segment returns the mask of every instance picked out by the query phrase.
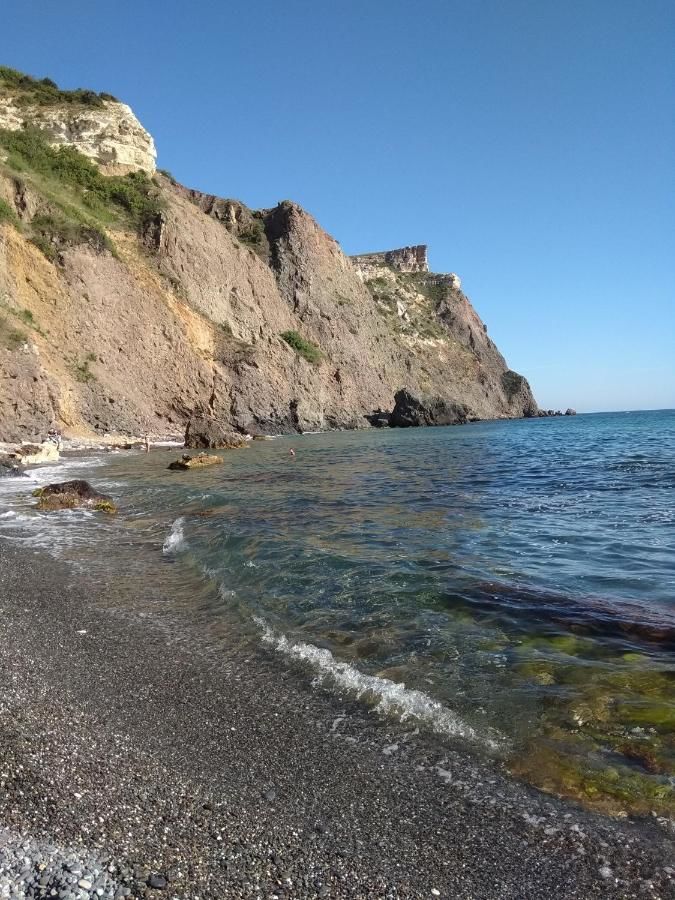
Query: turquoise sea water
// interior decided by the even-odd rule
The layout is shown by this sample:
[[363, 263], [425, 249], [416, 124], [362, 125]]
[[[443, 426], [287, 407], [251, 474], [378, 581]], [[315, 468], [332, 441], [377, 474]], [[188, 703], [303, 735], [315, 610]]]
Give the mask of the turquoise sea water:
[[279, 665], [292, 664], [381, 710], [482, 752], [501, 755], [515, 771], [547, 789], [575, 795], [611, 810], [671, 811], [675, 777], [675, 410], [471, 424], [466, 427], [333, 433], [282, 438], [223, 453], [224, 465], [185, 474], [165, 470], [178, 451], [110, 455], [102, 466], [74, 461], [67, 477], [84, 476], [115, 495], [121, 513], [111, 522], [80, 514], [52, 517], [36, 514], [17, 493], [0, 495], [9, 502], [0, 526], [16, 539], [49, 545], [74, 558], [100, 558], [102, 547], [127, 578], [180, 579], [188, 606], [193, 599], [197, 615], [220, 621], [233, 637], [257, 641], [278, 652]]

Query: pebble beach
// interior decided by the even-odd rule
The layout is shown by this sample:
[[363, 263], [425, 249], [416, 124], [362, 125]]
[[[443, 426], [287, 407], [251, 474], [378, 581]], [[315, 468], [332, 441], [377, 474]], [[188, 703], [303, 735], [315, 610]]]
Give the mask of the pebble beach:
[[673, 896], [673, 838], [664, 822], [600, 817], [519, 784], [494, 765], [478, 761], [399, 724], [376, 720], [357, 705], [287, 674], [273, 678], [250, 652], [213, 646], [175, 613], [163, 614], [162, 600], [145, 584], [137, 613], [121, 612], [109, 601], [118, 572], [93, 580], [64, 562], [2, 540], [0, 550], [0, 898], [92, 898], [396, 898], [665, 898]]

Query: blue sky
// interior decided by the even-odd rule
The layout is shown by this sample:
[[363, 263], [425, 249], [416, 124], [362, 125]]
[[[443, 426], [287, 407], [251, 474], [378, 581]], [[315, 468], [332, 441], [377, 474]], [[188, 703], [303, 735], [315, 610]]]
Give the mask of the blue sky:
[[157, 141], [160, 164], [186, 184], [261, 207], [289, 197], [304, 205], [350, 254], [427, 242], [433, 269], [456, 272], [510, 365], [529, 377], [540, 405], [588, 410], [675, 407], [675, 282], [673, 161], [675, 157], [675, 6], [671, 0], [421, 0], [414, 4], [400, 0], [264, 0], [246, 3], [163, 0], [118, 0], [113, 5], [80, 0], [25, 0], [3, 10], [0, 61], [38, 76], [50, 75], [63, 87], [83, 86], [109, 91], [129, 103]]

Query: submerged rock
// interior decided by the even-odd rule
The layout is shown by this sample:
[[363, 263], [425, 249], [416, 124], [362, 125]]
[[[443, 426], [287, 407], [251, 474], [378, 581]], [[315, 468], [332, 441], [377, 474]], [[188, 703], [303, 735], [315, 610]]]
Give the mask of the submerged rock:
[[0, 456], [0, 478], [5, 477], [20, 477], [26, 474], [24, 470], [15, 457], [9, 456]]
[[241, 435], [228, 429], [217, 420], [203, 416], [192, 417], [188, 424], [185, 433], [185, 447], [196, 449], [234, 449], [247, 446], [248, 442], [246, 438]]
[[48, 511], [79, 508], [86, 508], [115, 514], [117, 507], [111, 497], [96, 490], [85, 480], [73, 480], [65, 482], [50, 484], [34, 491], [32, 495], [39, 499], [38, 509]]
[[403, 388], [395, 394], [395, 406], [389, 418], [389, 426], [394, 427], [410, 427], [464, 424], [467, 422], [468, 409], [465, 405], [438, 397], [418, 397]]
[[206, 467], [224, 462], [220, 456], [204, 454], [203, 453], [196, 456], [192, 456], [185, 454], [178, 460], [176, 460], [169, 464], [168, 469], [173, 470], [187, 470]]

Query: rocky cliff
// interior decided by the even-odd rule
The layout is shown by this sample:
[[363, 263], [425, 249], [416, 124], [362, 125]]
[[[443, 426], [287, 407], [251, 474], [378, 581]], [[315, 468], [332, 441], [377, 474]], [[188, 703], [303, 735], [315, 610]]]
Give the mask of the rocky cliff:
[[60, 91], [50, 79], [38, 81], [8, 68], [0, 66], [0, 129], [17, 130], [27, 125], [39, 128], [53, 145], [70, 145], [84, 155], [97, 161], [107, 174], [124, 174], [139, 170], [152, 174], [155, 170], [156, 152], [152, 137], [142, 126], [133, 113], [130, 107], [108, 94], [97, 94], [91, 91]]
[[[467, 419], [533, 415], [537, 410], [526, 380], [509, 370], [454, 275], [429, 274], [425, 246], [350, 259], [307, 212], [288, 200], [269, 210], [251, 210], [241, 203], [191, 191], [161, 173], [149, 179], [151, 153], [134, 158], [137, 136], [121, 130], [128, 152], [118, 145], [115, 159], [134, 171], [109, 176], [111, 159], [105, 142], [88, 141], [87, 154], [97, 165], [80, 157], [81, 143], [67, 138], [70, 119], [57, 113], [72, 106], [61, 98], [60, 105], [47, 106], [54, 128], [0, 131], [0, 440], [37, 439], [54, 423], [71, 435], [122, 433], [180, 434], [194, 411], [212, 416], [238, 431], [263, 432], [368, 427], [374, 413], [392, 411], [397, 391], [462, 408]], [[12, 108], [28, 110], [28, 126], [45, 123], [32, 115], [35, 104], [16, 105], [16, 91], [1, 89], [0, 104], [9, 96]], [[99, 118], [120, 106], [113, 98], [91, 105]], [[64, 136], [65, 148], [54, 150], [55, 132]]]

